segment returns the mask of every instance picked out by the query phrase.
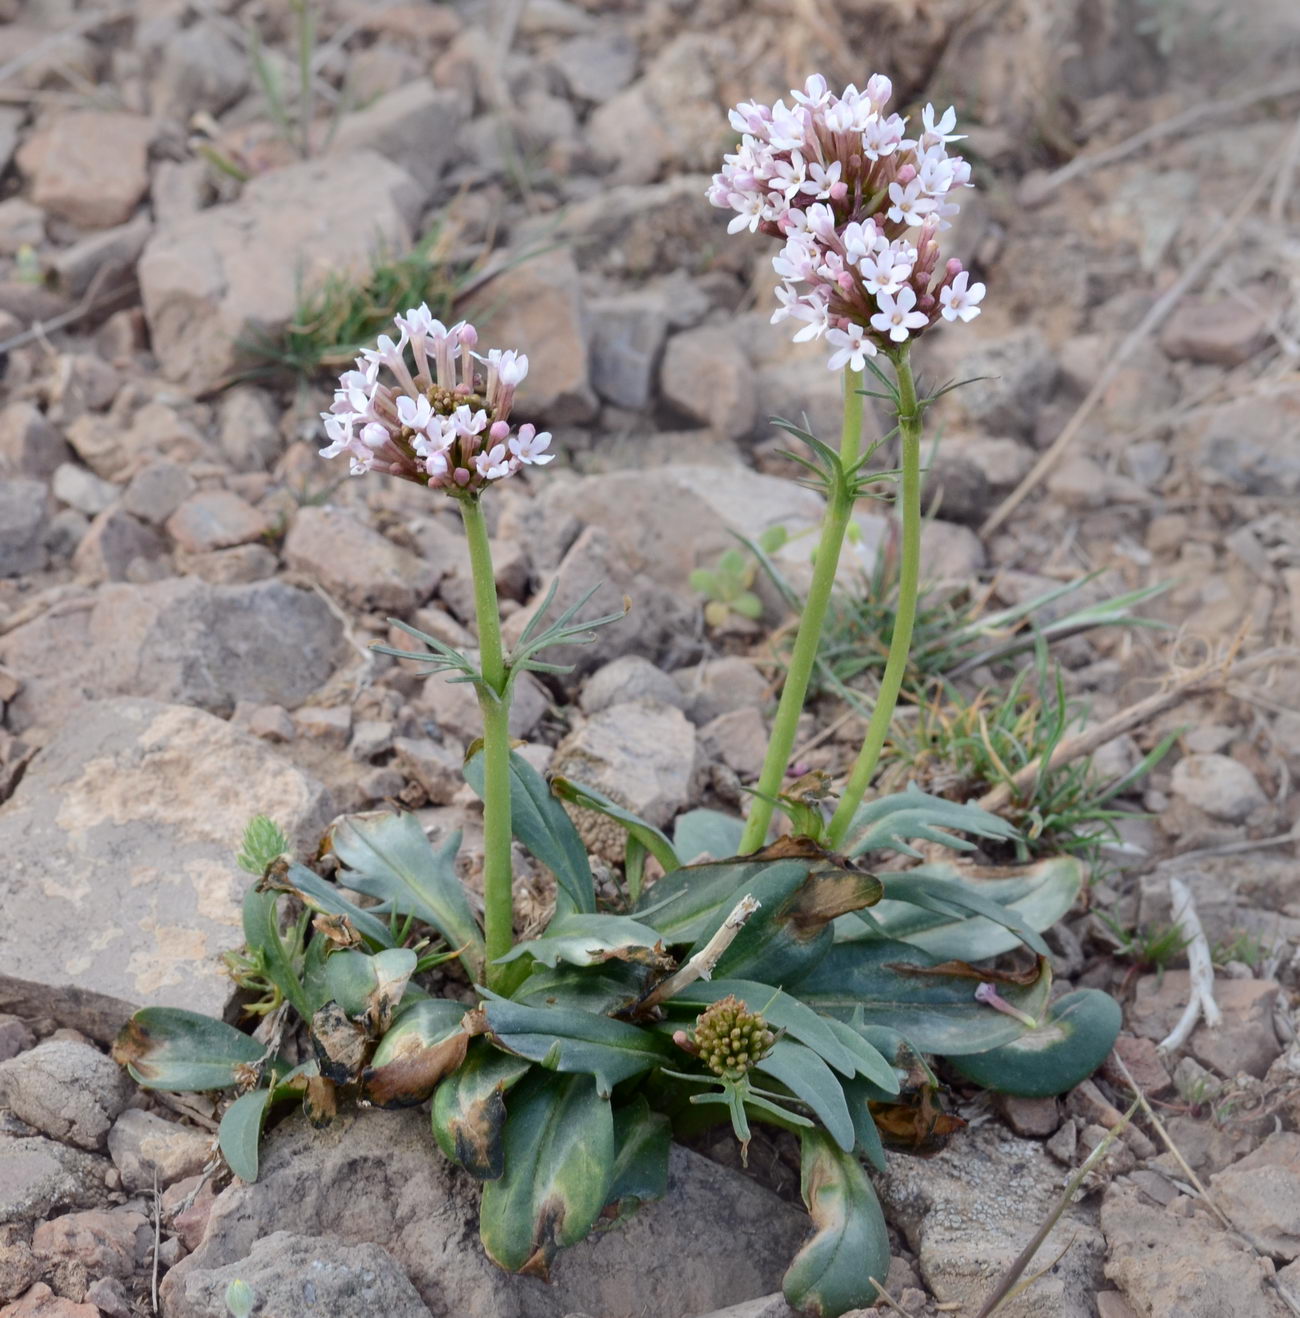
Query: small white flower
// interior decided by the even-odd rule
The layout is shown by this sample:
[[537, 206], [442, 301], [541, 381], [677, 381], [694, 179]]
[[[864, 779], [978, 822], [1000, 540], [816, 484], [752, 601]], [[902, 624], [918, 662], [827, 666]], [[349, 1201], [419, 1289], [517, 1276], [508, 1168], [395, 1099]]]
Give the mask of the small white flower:
[[903, 125], [899, 116], [893, 115], [886, 118], [875, 118], [866, 124], [862, 133], [864, 155], [870, 160], [875, 161], [896, 151], [902, 141]]
[[374, 421], [363, 426], [360, 432], [360, 440], [369, 450], [378, 451], [385, 447], [391, 440], [391, 435], [387, 427], [380, 422]]
[[765, 199], [762, 194], [756, 192], [748, 193], [732, 192], [728, 199], [728, 203], [738, 214], [728, 223], [728, 233], [733, 234], [745, 229], [756, 233], [762, 219], [765, 206]]
[[498, 378], [504, 387], [512, 389], [518, 386], [528, 376], [529, 360], [526, 355], [511, 349], [502, 352], [498, 361]]
[[896, 182], [889, 183], [888, 193], [891, 204], [888, 213], [888, 218], [895, 223], [902, 223], [913, 226], [922, 224], [935, 205], [933, 200], [922, 195], [922, 186], [919, 178], [914, 178], [905, 187]]
[[985, 296], [986, 288], [983, 282], [968, 286], [969, 272], [963, 270], [955, 276], [951, 284], [940, 289], [939, 297], [942, 305], [941, 316], [951, 322], [958, 320], [968, 322], [980, 314], [979, 304]]
[[907, 339], [911, 330], [927, 326], [928, 318], [924, 313], [914, 310], [917, 300], [915, 291], [908, 285], [901, 289], [896, 298], [887, 293], [882, 293], [877, 297], [878, 313], [871, 317], [871, 326], [881, 334], [887, 334], [892, 341], [901, 343]]
[[769, 130], [769, 142], [775, 151], [791, 151], [803, 145], [806, 138], [806, 110], [786, 107], [783, 101], [778, 101], [772, 108]]
[[348, 450], [352, 442], [352, 416], [342, 417], [329, 413], [321, 413], [325, 432], [330, 442], [326, 447], [319, 450], [319, 456], [326, 458], [333, 458]]
[[496, 480], [509, 476], [514, 469], [509, 454], [504, 444], [498, 444], [489, 450], [477, 455], [474, 460], [477, 473], [485, 480]]
[[427, 398], [422, 395], [415, 399], [401, 394], [396, 400], [398, 418], [402, 425], [416, 432], [423, 432], [430, 424], [433, 418], [432, 408]]
[[803, 91], [795, 90], [791, 92], [792, 99], [801, 104], [811, 109], [816, 109], [826, 104], [832, 98], [825, 76], [818, 74], [812, 74], [807, 79]]
[[818, 299], [806, 298], [789, 304], [789, 313], [792, 318], [805, 322], [804, 327], [793, 336], [795, 342], [809, 341], [823, 336], [829, 327], [827, 305]]
[[818, 255], [816, 245], [810, 235], [796, 232], [790, 236], [785, 246], [772, 261], [774, 271], [784, 279], [799, 282], [805, 281], [811, 278], [818, 262]]
[[900, 259], [892, 245], [882, 252], [865, 257], [858, 263], [866, 290], [874, 296], [897, 293], [912, 272], [913, 265]]
[[956, 112], [954, 107], [950, 106], [946, 109], [938, 123], [935, 122], [935, 112], [933, 104], [927, 103], [922, 113], [923, 132], [919, 142], [923, 148], [963, 139], [961, 135], [952, 134], [952, 130], [956, 124]]
[[840, 181], [842, 170], [842, 163], [836, 159], [828, 167], [816, 161], [810, 162], [807, 169], [807, 178], [801, 190], [814, 194], [823, 201], [830, 198], [833, 190]]
[[866, 358], [876, 356], [877, 346], [866, 337], [866, 329], [851, 322], [846, 330], [832, 328], [827, 331], [826, 340], [835, 349], [828, 362], [829, 369], [835, 371], [843, 369], [845, 365], [858, 372], [864, 371]]
[[530, 422], [521, 426], [517, 436], [509, 440], [508, 447], [513, 456], [522, 463], [528, 465], [544, 465], [554, 459], [555, 455], [544, 452], [551, 443], [552, 435], [548, 432], [538, 432]]
[[435, 318], [427, 304], [423, 303], [418, 307], [410, 308], [402, 315], [396, 316], [396, 323], [406, 336], [413, 340], [420, 336], [440, 335], [446, 333], [442, 323]]
[[468, 405], [463, 404], [457, 407], [449, 420], [454, 433], [462, 437], [469, 437], [479, 435], [487, 426], [488, 420], [486, 410], [480, 409], [472, 412]]

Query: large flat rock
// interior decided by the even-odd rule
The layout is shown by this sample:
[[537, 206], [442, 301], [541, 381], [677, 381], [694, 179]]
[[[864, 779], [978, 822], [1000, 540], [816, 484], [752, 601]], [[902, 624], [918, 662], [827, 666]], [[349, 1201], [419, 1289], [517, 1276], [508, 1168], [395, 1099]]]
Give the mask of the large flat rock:
[[172, 1005], [221, 1016], [235, 989], [221, 967], [221, 953], [241, 945], [240, 904], [248, 878], [234, 862], [244, 825], [256, 813], [268, 813], [299, 845], [314, 845], [333, 812], [329, 796], [318, 782], [276, 756], [265, 744], [200, 710], [145, 700], [120, 699], [89, 704], [36, 756], [12, 798], [0, 810], [0, 911], [0, 1011], [54, 1017], [100, 1040], [109, 1040], [136, 1006]]
[[219, 587], [190, 576], [146, 584], [114, 583], [66, 600], [0, 638], [0, 661], [23, 680], [23, 690], [7, 708], [8, 727], [20, 733], [34, 726], [56, 730], [87, 701], [115, 696], [147, 696], [229, 714], [240, 699], [295, 708], [331, 676], [341, 639], [341, 625], [320, 595], [277, 580]]
[[218, 386], [240, 361], [240, 341], [258, 333], [275, 333], [292, 319], [301, 290], [313, 288], [325, 277], [364, 273], [377, 255], [405, 253], [426, 191], [407, 172], [375, 151], [363, 150], [291, 165], [251, 180], [237, 201], [200, 212], [159, 229], [144, 250], [137, 273], [154, 349], [165, 375], [200, 392]]
[[403, 1268], [434, 1318], [560, 1318], [575, 1311], [610, 1318], [679, 1318], [771, 1293], [811, 1227], [804, 1213], [748, 1178], [679, 1147], [672, 1151], [668, 1197], [644, 1207], [623, 1226], [595, 1236], [561, 1254], [552, 1270], [552, 1284], [507, 1274], [488, 1261], [477, 1240], [478, 1184], [442, 1157], [433, 1141], [426, 1112], [348, 1112], [319, 1132], [296, 1115], [268, 1136], [256, 1184], [236, 1184], [218, 1197], [199, 1249], [166, 1274], [161, 1293], [163, 1318], [210, 1318], [213, 1275], [254, 1256], [258, 1241], [291, 1221], [294, 1231], [347, 1244], [380, 1243]]

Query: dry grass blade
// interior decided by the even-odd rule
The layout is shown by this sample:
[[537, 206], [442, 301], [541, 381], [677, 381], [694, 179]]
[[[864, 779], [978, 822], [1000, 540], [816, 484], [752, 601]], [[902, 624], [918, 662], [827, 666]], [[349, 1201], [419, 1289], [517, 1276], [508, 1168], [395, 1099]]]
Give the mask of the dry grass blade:
[[1222, 1014], [1213, 996], [1214, 973], [1211, 951], [1189, 890], [1178, 878], [1170, 876], [1169, 883], [1174, 925], [1180, 932], [1188, 958], [1190, 987], [1188, 1003], [1175, 1027], [1158, 1046], [1159, 1051], [1170, 1053], [1181, 1047], [1190, 1036], [1199, 1018], [1203, 1015], [1207, 1026], [1213, 1028], [1222, 1022]]
[[1275, 157], [1270, 154], [1267, 166], [1247, 190], [1232, 213], [1228, 215], [1170, 288], [1160, 296], [1140, 321], [1124, 338], [1098, 375], [1091, 388], [1056, 438], [1017, 487], [1005, 498], [980, 528], [980, 537], [986, 539], [999, 528], [1057, 463], [1097, 406], [1122, 366], [1140, 345], [1153, 334], [1226, 247], [1239, 236], [1241, 224], [1253, 211], [1276, 175]]

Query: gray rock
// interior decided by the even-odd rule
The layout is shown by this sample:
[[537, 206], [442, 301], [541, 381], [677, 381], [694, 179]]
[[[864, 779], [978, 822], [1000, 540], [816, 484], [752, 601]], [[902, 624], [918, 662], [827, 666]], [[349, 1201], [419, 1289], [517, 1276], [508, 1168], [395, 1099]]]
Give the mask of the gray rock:
[[34, 405], [28, 402], [17, 401], [0, 410], [0, 474], [47, 478], [72, 456], [60, 433]]
[[[183, 218], [158, 230], [145, 249], [139, 267], [141, 293], [154, 347], [166, 376], [202, 391], [220, 384], [238, 363], [238, 340], [253, 329], [275, 332], [293, 316], [300, 288], [330, 274], [358, 273], [368, 268], [377, 249], [406, 250], [421, 202], [421, 188], [406, 172], [371, 151], [307, 161], [260, 175], [247, 184], [238, 201]], [[339, 206], [339, 198], [353, 193], [364, 180], [365, 206]]]
[[[920, 1271], [935, 1299], [977, 1312], [993, 1285], [1055, 1205], [1060, 1195], [1060, 1172], [1040, 1145], [1010, 1136], [995, 1124], [962, 1130], [932, 1159], [893, 1157], [879, 1186], [888, 1218], [901, 1228], [918, 1257]], [[1100, 1280], [1104, 1242], [1082, 1207], [1070, 1207], [1045, 1241], [1043, 1258], [1058, 1261], [1032, 1288], [1004, 1306], [1008, 1318], [1035, 1318], [1048, 1313], [1060, 1318], [1092, 1318], [1091, 1296]]]
[[394, 743], [397, 766], [406, 773], [423, 788], [431, 805], [449, 805], [464, 783], [462, 768], [463, 756], [429, 738], [398, 737]]
[[744, 438], [753, 432], [757, 421], [755, 373], [752, 366], [730, 327], [708, 325], [684, 331], [669, 340], [660, 370], [660, 387], [665, 399], [691, 419], [705, 423], [721, 434], [734, 439]]
[[616, 704], [647, 700], [684, 708], [685, 701], [681, 689], [673, 678], [639, 655], [624, 655], [599, 669], [585, 682], [579, 701], [582, 710], [590, 715]]
[[267, 517], [230, 490], [201, 490], [185, 499], [166, 522], [167, 532], [183, 552], [194, 554], [203, 553], [253, 542], [264, 536], [270, 527]]
[[247, 88], [251, 64], [248, 57], [214, 22], [200, 21], [162, 43], [160, 64], [149, 81], [153, 114], [162, 119], [170, 119], [185, 127], [197, 110], [218, 116], [236, 101]]
[[[342, 629], [328, 605], [314, 593], [276, 581], [218, 587], [187, 577], [143, 585], [113, 584], [27, 623], [0, 639], [0, 661], [20, 675], [27, 685], [8, 708], [9, 725], [16, 733], [34, 724], [58, 725], [86, 701], [119, 695], [147, 695], [229, 714], [238, 699], [296, 707], [331, 676]], [[58, 672], [51, 671], [47, 659], [52, 652], [64, 656]]]
[[707, 723], [721, 715], [748, 707], [761, 707], [774, 699], [771, 685], [754, 663], [736, 656], [722, 656], [691, 667], [677, 670], [673, 676], [687, 698], [686, 711], [693, 722], [699, 725]]
[[285, 561], [292, 568], [319, 582], [326, 590], [357, 608], [379, 609], [405, 613], [428, 600], [440, 575], [436, 567], [397, 545], [349, 513], [334, 507], [306, 507], [299, 509], [284, 545]]
[[1212, 1177], [1211, 1184], [1217, 1201], [1238, 1228], [1265, 1253], [1289, 1263], [1300, 1256], [1300, 1135], [1290, 1131], [1278, 1131], [1267, 1138], [1260, 1147], [1230, 1167]]
[[16, 576], [45, 569], [48, 561], [45, 537], [49, 519], [47, 487], [43, 481], [27, 479], [0, 479], [0, 578]]
[[961, 357], [953, 372], [956, 378], [971, 381], [951, 396], [968, 417], [982, 428], [995, 434], [1030, 437], [1038, 411], [1051, 397], [1059, 368], [1041, 333], [1023, 327], [994, 340], [984, 342]]
[[1199, 457], [1209, 476], [1241, 492], [1272, 497], [1292, 496], [1300, 491], [1300, 387], [1290, 386], [1270, 391], [1266, 407], [1248, 397], [1211, 409], [1198, 430]]
[[227, 1318], [226, 1289], [237, 1278], [248, 1284], [255, 1298], [255, 1313], [305, 1315], [330, 1313], [351, 1318], [430, 1318], [430, 1312], [400, 1266], [380, 1244], [340, 1245], [336, 1238], [294, 1235], [281, 1229], [258, 1242], [245, 1259], [221, 1268], [189, 1274], [182, 1293], [173, 1293], [166, 1310], [167, 1318]]
[[37, 1038], [24, 1020], [11, 1014], [0, 1014], [0, 1062], [5, 1061], [34, 1046]]
[[121, 491], [118, 486], [97, 476], [87, 468], [77, 463], [65, 462], [54, 471], [51, 483], [51, 492], [58, 501], [92, 518], [103, 512], [116, 501]]
[[505, 271], [467, 301], [462, 313], [477, 325], [482, 343], [517, 349], [529, 355], [530, 371], [517, 394], [514, 412], [519, 417], [552, 424], [580, 424], [594, 419], [598, 404], [589, 380], [588, 353], [589, 329], [581, 298], [581, 281], [571, 253], [551, 250], [542, 258], [534, 258]]
[[328, 1235], [346, 1245], [379, 1242], [407, 1273], [434, 1318], [558, 1318], [576, 1310], [641, 1318], [677, 1318], [772, 1293], [808, 1228], [806, 1216], [747, 1178], [677, 1147], [671, 1155], [668, 1197], [644, 1207], [624, 1226], [595, 1236], [560, 1255], [552, 1269], [552, 1286], [504, 1273], [486, 1260], [476, 1239], [478, 1185], [442, 1159], [431, 1142], [427, 1115], [411, 1112], [347, 1113], [324, 1131], [314, 1131], [296, 1116], [277, 1128], [265, 1144], [259, 1181], [230, 1188], [217, 1199], [202, 1245], [168, 1273], [161, 1286], [164, 1318], [210, 1313], [182, 1308], [195, 1280], [250, 1258], [257, 1241], [290, 1220], [303, 1235]]
[[71, 298], [82, 298], [95, 282], [98, 296], [108, 299], [113, 294], [121, 295], [134, 288], [134, 267], [153, 229], [153, 224], [148, 215], [140, 214], [124, 223], [88, 236], [56, 252], [50, 262], [50, 268], [61, 291]]
[[1235, 296], [1210, 299], [1184, 298], [1174, 310], [1160, 333], [1160, 345], [1168, 357], [1231, 367], [1242, 364], [1254, 356], [1268, 339], [1268, 321], [1260, 301]]
[[123, 494], [122, 505], [126, 511], [152, 525], [161, 526], [195, 489], [194, 480], [185, 468], [176, 463], [161, 459], [140, 469], [133, 478]]
[[768, 728], [760, 710], [753, 705], [717, 716], [700, 729], [700, 741], [706, 752], [735, 772], [745, 781], [757, 779], [762, 767], [768, 740]]
[[240, 905], [248, 878], [234, 863], [240, 837], [249, 817], [266, 812], [303, 850], [315, 846], [334, 809], [323, 787], [259, 742], [203, 711], [146, 700], [118, 700], [88, 705], [37, 754], [10, 800], [0, 810], [0, 851], [7, 859], [0, 880], [0, 903], [7, 916], [0, 930], [0, 1009], [53, 1016], [100, 1040], [110, 1040], [134, 1006], [174, 1004], [221, 1017], [235, 990], [219, 958], [242, 943]]
[[[699, 762], [694, 728], [678, 708], [653, 702], [641, 701], [606, 707], [576, 728], [557, 746], [550, 771], [595, 788], [657, 827], [665, 826], [688, 804]], [[573, 815], [587, 845], [609, 859], [621, 859], [625, 836], [609, 820], [593, 811], [575, 810]]]
[[652, 403], [655, 378], [667, 330], [668, 319], [661, 300], [656, 295], [639, 292], [594, 300], [590, 305], [591, 321], [600, 328], [591, 338], [591, 382], [597, 393], [608, 401], [633, 411], [644, 411]]
[[[450, 682], [445, 675], [435, 674], [426, 678], [414, 704], [418, 711], [429, 716], [440, 731], [451, 735], [466, 745], [482, 734], [482, 721], [477, 699], [471, 686], [466, 683]], [[525, 738], [533, 731], [550, 706], [551, 696], [532, 673], [523, 672], [516, 680], [509, 718], [509, 731], [512, 738]]]
[[135, 1085], [113, 1060], [89, 1045], [65, 1040], [49, 1040], [0, 1065], [0, 1092], [15, 1115], [47, 1136], [91, 1150], [103, 1149], [109, 1128], [135, 1093]]
[[464, 98], [452, 90], [436, 90], [428, 80], [415, 80], [384, 95], [364, 109], [345, 116], [340, 123], [332, 148], [339, 153], [372, 151], [389, 160], [417, 182], [425, 202], [433, 196], [441, 176], [460, 151], [459, 134], [466, 117]]
[[1137, 1313], [1185, 1318], [1283, 1318], [1289, 1311], [1265, 1283], [1265, 1274], [1255, 1255], [1205, 1215], [1187, 1216], [1156, 1207], [1134, 1187], [1116, 1183], [1109, 1188], [1102, 1203], [1100, 1222], [1109, 1248], [1104, 1275], [1118, 1286]]
[[1183, 757], [1174, 768], [1172, 776], [1172, 791], [1216, 818], [1237, 822], [1245, 820], [1253, 810], [1265, 804], [1267, 799], [1251, 772], [1242, 764], [1228, 756], [1220, 754], [1191, 754]]
[[[132, 516], [118, 505], [113, 505], [95, 517], [79, 542], [73, 556], [73, 566], [80, 578], [88, 582], [116, 582], [141, 579], [139, 566], [161, 558], [166, 553], [166, 545], [157, 531]], [[167, 575], [164, 569], [151, 575]]]
[[139, 1191], [152, 1190], [155, 1180], [161, 1189], [187, 1177], [199, 1174], [212, 1155], [214, 1144], [212, 1135], [139, 1109], [129, 1108], [118, 1117], [108, 1134], [106, 1146], [127, 1190]]
[[114, 1169], [107, 1159], [40, 1136], [18, 1137], [0, 1133], [0, 1224], [37, 1221], [59, 1211], [102, 1206], [109, 1202], [108, 1176]]
[[221, 448], [227, 459], [241, 472], [263, 471], [271, 468], [282, 453], [284, 445], [277, 428], [270, 398], [265, 391], [253, 385], [242, 384], [225, 391], [218, 404], [219, 440]]
[[549, 63], [558, 72], [570, 96], [577, 100], [597, 104], [607, 101], [629, 84], [635, 75], [638, 61], [637, 44], [630, 36], [617, 32], [576, 36], [560, 44], [550, 57]]

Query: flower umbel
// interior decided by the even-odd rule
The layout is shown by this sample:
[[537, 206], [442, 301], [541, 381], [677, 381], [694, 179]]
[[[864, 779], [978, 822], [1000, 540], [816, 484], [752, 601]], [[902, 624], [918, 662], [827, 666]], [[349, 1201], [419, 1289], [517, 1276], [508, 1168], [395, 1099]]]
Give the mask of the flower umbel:
[[546, 452], [552, 436], [526, 424], [514, 434], [509, 419], [516, 389], [528, 373], [528, 357], [513, 350], [492, 349], [481, 357], [476, 351], [478, 332], [467, 321], [444, 327], [424, 304], [395, 317], [398, 340], [382, 334], [375, 348], [364, 350], [352, 370], [341, 376], [330, 411], [321, 414], [329, 444], [319, 452], [328, 459], [347, 452], [353, 476], [375, 470], [462, 497], [515, 473], [522, 465], [545, 464], [555, 456]]
[[937, 237], [959, 209], [954, 193], [970, 184], [970, 166], [961, 156], [948, 154], [957, 117], [951, 106], [939, 117], [931, 104], [923, 109], [920, 135], [909, 139], [907, 119], [886, 110], [893, 90], [889, 78], [873, 74], [861, 92], [852, 84], [836, 97], [819, 74], [811, 76], [803, 89], [791, 92], [792, 105], [744, 102], [731, 111], [731, 123], [743, 136], [737, 151], [727, 155], [707, 194], [715, 206], [736, 211], [728, 231], [747, 230], [784, 238], [785, 246], [772, 263], [784, 281], [772, 321], [797, 321], [796, 341], [825, 337], [832, 348], [829, 368], [861, 370], [863, 361], [882, 348], [897, 348], [942, 319], [968, 321], [978, 315], [985, 290], [954, 259], [941, 264]]
[[730, 1080], [738, 1080], [755, 1067], [770, 1050], [776, 1039], [760, 1013], [749, 1011], [745, 1002], [729, 995], [714, 1003], [697, 1018], [691, 1041], [701, 1061], [718, 1076]]

